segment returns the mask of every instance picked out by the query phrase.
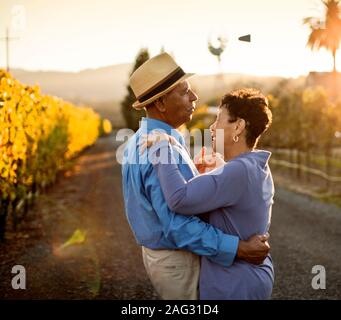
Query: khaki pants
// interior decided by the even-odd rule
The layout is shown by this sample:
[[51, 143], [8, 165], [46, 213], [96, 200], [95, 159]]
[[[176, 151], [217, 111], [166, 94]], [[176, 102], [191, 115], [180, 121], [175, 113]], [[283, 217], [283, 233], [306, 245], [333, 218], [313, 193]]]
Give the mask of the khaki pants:
[[200, 267], [200, 257], [188, 251], [178, 250], [153, 250], [142, 246], [142, 255], [145, 268], [150, 279], [155, 289], [162, 299], [167, 300], [198, 300], [198, 290]]

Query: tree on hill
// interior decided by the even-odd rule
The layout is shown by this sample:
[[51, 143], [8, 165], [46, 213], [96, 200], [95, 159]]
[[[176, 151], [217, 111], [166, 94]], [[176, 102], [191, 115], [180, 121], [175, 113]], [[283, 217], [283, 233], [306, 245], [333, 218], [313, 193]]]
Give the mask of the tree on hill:
[[[137, 110], [132, 107], [132, 104], [137, 100], [132, 90], [128, 84], [127, 89], [127, 93], [124, 99], [121, 103], [122, 113], [126, 122], [127, 127], [134, 130], [134, 131], [138, 130], [139, 126], [139, 122], [141, 118], [145, 115], [145, 110]], [[150, 58], [149, 53], [147, 48], [142, 48], [139, 52], [136, 57], [134, 66], [132, 71], [130, 75], [145, 62]]]

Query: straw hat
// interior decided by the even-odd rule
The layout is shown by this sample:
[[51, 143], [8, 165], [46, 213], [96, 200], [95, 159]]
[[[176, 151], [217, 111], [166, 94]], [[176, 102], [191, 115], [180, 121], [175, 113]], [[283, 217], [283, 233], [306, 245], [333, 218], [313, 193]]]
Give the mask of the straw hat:
[[135, 71], [131, 76], [129, 80], [129, 84], [133, 91], [137, 99], [132, 106], [136, 109], [139, 110], [143, 109], [144, 107], [165, 94], [173, 89], [176, 85], [194, 75], [193, 73], [185, 73], [182, 68], [178, 65], [170, 55], [166, 53], [162, 53], [148, 60]]

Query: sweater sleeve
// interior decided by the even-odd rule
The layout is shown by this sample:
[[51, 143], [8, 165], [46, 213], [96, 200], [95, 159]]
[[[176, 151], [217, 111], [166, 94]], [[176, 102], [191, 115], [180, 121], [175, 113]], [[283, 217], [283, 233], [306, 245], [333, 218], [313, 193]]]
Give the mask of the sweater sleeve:
[[177, 165], [171, 147], [164, 141], [154, 145], [151, 149], [152, 162], [159, 178], [161, 187], [167, 203], [170, 209], [178, 213], [191, 215], [198, 214], [224, 207], [232, 206], [236, 204], [247, 186], [247, 171], [245, 165], [240, 161], [234, 159], [223, 166], [208, 173], [196, 176], [187, 182], [182, 175]]

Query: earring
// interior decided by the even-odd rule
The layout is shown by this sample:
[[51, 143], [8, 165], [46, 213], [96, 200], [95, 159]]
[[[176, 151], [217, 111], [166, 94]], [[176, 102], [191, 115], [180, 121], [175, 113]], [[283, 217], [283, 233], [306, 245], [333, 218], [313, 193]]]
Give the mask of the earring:
[[236, 144], [239, 140], [239, 136], [234, 136], [233, 139], [233, 140]]

